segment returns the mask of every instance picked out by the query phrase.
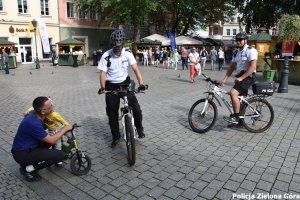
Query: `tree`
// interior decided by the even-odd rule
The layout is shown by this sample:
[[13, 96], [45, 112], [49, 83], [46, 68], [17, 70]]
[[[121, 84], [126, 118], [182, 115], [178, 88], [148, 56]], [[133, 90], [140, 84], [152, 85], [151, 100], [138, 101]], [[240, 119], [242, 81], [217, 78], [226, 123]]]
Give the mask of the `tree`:
[[278, 23], [279, 33], [279, 37], [283, 39], [292, 39], [296, 41], [300, 40], [300, 16], [298, 15], [283, 15], [280, 19]]
[[135, 42], [140, 39], [140, 26], [143, 22], [147, 20], [149, 12], [156, 10], [158, 3], [157, 1], [147, 0], [77, 0], [77, 3], [80, 9], [86, 9], [92, 7], [100, 13], [105, 13], [105, 18], [110, 21], [116, 26], [122, 24], [132, 24], [134, 28], [134, 36], [133, 41]]
[[269, 29], [275, 26], [282, 15], [287, 13], [291, 13], [295, 11], [296, 13], [300, 14], [300, 3], [296, 4], [296, 0], [252, 0], [244, 1], [236, 0], [232, 0], [228, 2], [234, 6], [239, 9], [237, 10], [244, 15], [240, 20], [245, 23], [247, 32], [250, 32], [251, 29], [257, 29], [263, 27]]

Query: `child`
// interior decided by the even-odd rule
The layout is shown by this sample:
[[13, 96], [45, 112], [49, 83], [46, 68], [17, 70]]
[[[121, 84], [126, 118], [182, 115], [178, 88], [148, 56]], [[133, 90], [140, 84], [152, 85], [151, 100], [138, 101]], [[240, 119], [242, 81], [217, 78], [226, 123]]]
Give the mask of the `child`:
[[[60, 131], [64, 126], [69, 125], [69, 123], [57, 112], [53, 111], [45, 118], [44, 123], [45, 127], [48, 134], [53, 135]], [[68, 139], [67, 142], [70, 143], [75, 139], [72, 136], [71, 132], [68, 132], [64, 135], [66, 135]], [[61, 140], [58, 140], [56, 144], [53, 147], [56, 149], [61, 150]], [[28, 115], [29, 112], [33, 111], [33, 106], [23, 113], [24, 116]], [[53, 101], [52, 104], [53, 106]], [[60, 164], [59, 162], [58, 164]]]

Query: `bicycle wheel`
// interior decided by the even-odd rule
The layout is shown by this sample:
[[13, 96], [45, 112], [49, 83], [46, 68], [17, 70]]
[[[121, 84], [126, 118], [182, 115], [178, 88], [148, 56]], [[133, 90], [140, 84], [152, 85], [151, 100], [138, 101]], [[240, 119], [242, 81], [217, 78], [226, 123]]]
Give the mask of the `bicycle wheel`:
[[75, 153], [71, 160], [70, 164], [71, 172], [76, 175], [78, 175], [78, 176], [87, 174], [91, 168], [91, 161], [90, 157], [83, 153], [84, 152], [78, 152], [80, 153]]
[[217, 107], [213, 101], [209, 100], [208, 100], [206, 105], [206, 99], [200, 99], [193, 104], [189, 112], [188, 119], [190, 125], [193, 131], [199, 133], [204, 133], [210, 130], [214, 125], [218, 114]]
[[135, 146], [134, 131], [132, 122], [132, 118], [129, 115], [125, 115], [125, 121], [126, 139], [126, 144], [128, 156], [128, 162], [130, 166], [131, 166], [135, 164], [136, 157]]
[[[242, 122], [244, 126], [248, 131], [256, 133], [260, 133], [265, 131], [266, 130], [272, 125], [274, 118], [274, 111], [271, 105], [267, 100], [260, 98], [252, 98], [248, 100], [248, 102], [251, 106], [244, 104], [241, 110], [241, 114], [244, 118], [241, 119]], [[259, 116], [255, 113], [255, 109], [257, 111]]]

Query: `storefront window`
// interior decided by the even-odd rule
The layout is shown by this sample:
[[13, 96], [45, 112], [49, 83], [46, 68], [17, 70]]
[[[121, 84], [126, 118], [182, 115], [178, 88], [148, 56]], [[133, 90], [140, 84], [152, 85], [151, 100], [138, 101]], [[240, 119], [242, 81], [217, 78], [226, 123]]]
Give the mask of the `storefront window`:
[[49, 16], [50, 15], [49, 10], [49, 1], [47, 0], [40, 0], [41, 6], [41, 15]]
[[21, 14], [27, 14], [28, 12], [27, 0], [18, 0], [18, 12]]

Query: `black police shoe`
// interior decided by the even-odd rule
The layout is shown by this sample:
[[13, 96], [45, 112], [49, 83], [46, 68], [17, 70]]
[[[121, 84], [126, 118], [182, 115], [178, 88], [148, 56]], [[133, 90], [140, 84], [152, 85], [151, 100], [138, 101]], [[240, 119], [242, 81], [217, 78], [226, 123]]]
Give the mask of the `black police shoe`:
[[145, 135], [143, 129], [137, 129], [138, 137], [139, 138], [145, 138]]
[[113, 140], [111, 144], [111, 148], [113, 148], [119, 143], [120, 139], [115, 139], [117, 140]]

